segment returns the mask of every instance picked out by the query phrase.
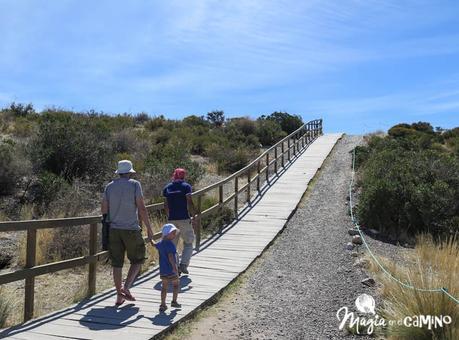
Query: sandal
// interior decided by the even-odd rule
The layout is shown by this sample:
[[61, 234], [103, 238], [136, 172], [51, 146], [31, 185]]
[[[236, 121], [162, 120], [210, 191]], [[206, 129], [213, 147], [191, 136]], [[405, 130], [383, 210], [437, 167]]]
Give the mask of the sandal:
[[122, 305], [125, 301], [125, 296], [123, 294], [119, 293], [117, 295], [117, 299], [115, 305], [118, 306]]
[[137, 300], [133, 297], [128, 289], [123, 288], [122, 287], [121, 292], [124, 296], [126, 300], [131, 301], [135, 301]]
[[159, 308], [159, 311], [162, 312], [166, 311], [168, 307], [165, 305], [161, 304]]
[[172, 301], [171, 303], [171, 307], [177, 308], [181, 308], [182, 307], [181, 304], [180, 304], [176, 301]]

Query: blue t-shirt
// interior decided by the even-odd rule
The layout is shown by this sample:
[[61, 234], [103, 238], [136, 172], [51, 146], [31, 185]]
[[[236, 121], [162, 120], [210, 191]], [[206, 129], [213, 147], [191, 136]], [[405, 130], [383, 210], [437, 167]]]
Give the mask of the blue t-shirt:
[[157, 247], [159, 254], [159, 259], [160, 275], [168, 276], [174, 274], [173, 268], [169, 260], [169, 254], [172, 254], [174, 259], [174, 263], [177, 264], [176, 255], [176, 247], [172, 241], [164, 239], [154, 245]]
[[189, 212], [188, 212], [186, 195], [191, 195], [192, 191], [191, 185], [184, 181], [173, 181], [165, 186], [163, 190], [163, 196], [167, 199], [167, 203], [169, 208], [169, 220], [185, 220], [190, 218]]

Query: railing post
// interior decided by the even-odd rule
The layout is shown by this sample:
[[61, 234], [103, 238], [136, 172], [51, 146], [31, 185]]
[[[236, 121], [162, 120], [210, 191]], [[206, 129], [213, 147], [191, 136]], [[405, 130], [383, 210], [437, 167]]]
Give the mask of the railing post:
[[281, 165], [283, 169], [284, 166], [284, 152], [285, 154], [284, 142], [282, 142], [281, 147], [281, 151], [282, 155], [281, 160]]
[[266, 155], [266, 167], [265, 178], [268, 185], [269, 183], [269, 161], [270, 163], [269, 156], [269, 152], [267, 152]]
[[238, 190], [239, 192], [238, 183], [238, 178], [236, 175], [234, 185], [234, 192], [235, 190], [234, 196], [235, 194], [234, 201], [234, 209], [235, 219], [239, 218], [238, 217]]
[[290, 146], [291, 148], [290, 140], [290, 136], [287, 140], [288, 154], [288, 162], [290, 162], [291, 157]]
[[275, 146], [274, 151], [274, 159], [275, 157], [274, 163], [274, 167], [275, 173], [277, 176], [278, 170], [278, 151], [277, 146]]
[[[223, 185], [219, 185], [219, 201], [220, 209], [219, 209], [221, 217], [223, 214]], [[223, 225], [221, 225], [219, 229], [219, 232], [221, 235], [222, 231]]]
[[301, 139], [302, 143], [302, 148], [306, 147], [305, 146], [305, 136], [307, 136], [307, 132], [306, 130], [303, 134]]
[[196, 245], [195, 247], [198, 252], [200, 247], [201, 241], [201, 220], [202, 200], [202, 195], [198, 195], [197, 200], [197, 223], [198, 221], [196, 228]]
[[257, 164], [257, 192], [260, 192], [260, 171], [261, 167], [260, 165], [260, 161], [258, 161]]
[[[24, 322], [25, 322], [33, 318], [34, 310], [34, 293], [35, 277], [34, 276], [25, 279], [24, 309]], [[37, 229], [33, 228], [29, 228], [27, 231], [26, 257], [26, 268], [30, 268], [35, 266], [36, 262], [36, 253]]]
[[249, 167], [247, 170], [247, 193], [246, 202], [250, 204], [250, 200], [251, 184], [251, 170]]
[[292, 139], [293, 143], [293, 157], [295, 157], [296, 153], [296, 135], [294, 135]]
[[[96, 291], [96, 281], [97, 261], [89, 263], [88, 284], [88, 288], [87, 295], [88, 297], [94, 295]], [[89, 249], [89, 255], [93, 255], [97, 253], [97, 224], [91, 224], [90, 226]]]

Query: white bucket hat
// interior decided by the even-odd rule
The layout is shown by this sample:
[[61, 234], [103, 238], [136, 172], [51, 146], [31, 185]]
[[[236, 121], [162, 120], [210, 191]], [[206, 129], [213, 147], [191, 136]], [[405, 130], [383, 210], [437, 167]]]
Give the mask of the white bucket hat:
[[124, 174], [131, 173], [135, 173], [137, 172], [133, 169], [133, 165], [131, 161], [127, 160], [122, 160], [118, 162], [118, 168], [115, 172], [115, 174]]
[[162, 235], [165, 236], [169, 235], [169, 234], [177, 229], [175, 225], [170, 223], [166, 223], [162, 228]]

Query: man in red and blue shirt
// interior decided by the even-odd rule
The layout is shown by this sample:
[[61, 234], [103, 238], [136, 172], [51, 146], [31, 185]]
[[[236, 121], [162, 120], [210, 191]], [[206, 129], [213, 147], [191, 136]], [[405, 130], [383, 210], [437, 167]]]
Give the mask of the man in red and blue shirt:
[[171, 182], [164, 187], [163, 191], [163, 195], [165, 198], [165, 208], [169, 223], [174, 224], [180, 231], [178, 235], [174, 240], [175, 245], [178, 243], [179, 238], [183, 238], [183, 250], [180, 259], [180, 264], [179, 269], [181, 273], [188, 274], [188, 267], [193, 249], [193, 242], [195, 238], [194, 230], [195, 222], [193, 217], [195, 210], [191, 197], [192, 189], [191, 185], [185, 181], [186, 171], [180, 167], [174, 170]]

